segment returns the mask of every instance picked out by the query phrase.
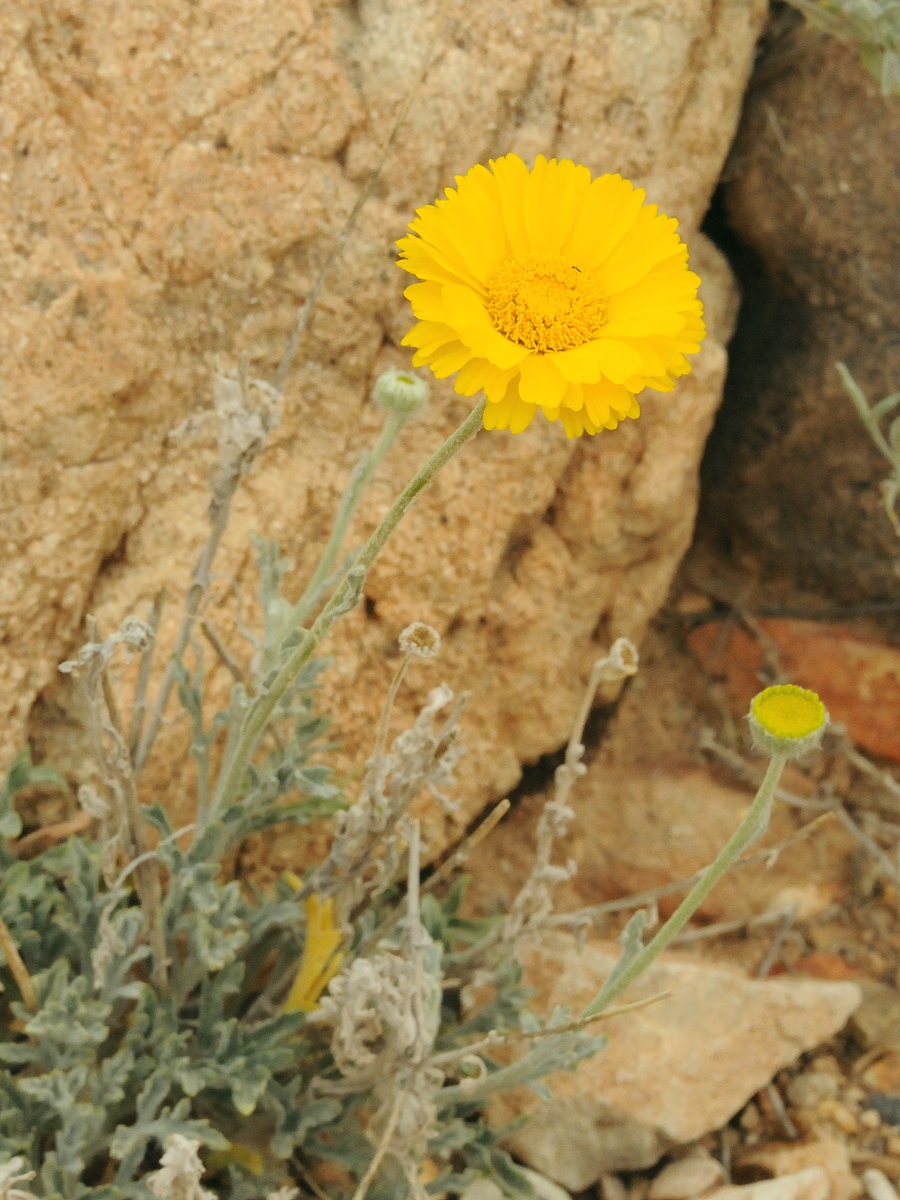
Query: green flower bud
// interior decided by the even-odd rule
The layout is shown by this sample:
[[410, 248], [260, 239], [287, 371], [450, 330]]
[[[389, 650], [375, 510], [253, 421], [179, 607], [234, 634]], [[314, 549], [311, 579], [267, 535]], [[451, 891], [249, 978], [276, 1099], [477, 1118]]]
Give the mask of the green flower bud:
[[373, 399], [384, 409], [406, 417], [413, 415], [421, 409], [428, 400], [430, 391], [428, 383], [413, 372], [392, 367], [380, 375], [373, 388]]

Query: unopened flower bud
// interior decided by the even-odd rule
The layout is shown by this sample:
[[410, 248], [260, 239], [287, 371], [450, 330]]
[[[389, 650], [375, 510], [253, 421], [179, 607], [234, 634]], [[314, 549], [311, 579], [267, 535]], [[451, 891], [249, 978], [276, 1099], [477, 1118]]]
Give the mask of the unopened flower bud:
[[441, 639], [437, 630], [422, 622], [414, 622], [403, 630], [399, 637], [399, 645], [402, 652], [421, 659], [431, 659], [437, 656], [441, 647]]
[[423, 379], [411, 371], [404, 371], [392, 367], [381, 374], [375, 383], [373, 390], [373, 398], [383, 409], [407, 417], [419, 411], [428, 400], [430, 391], [428, 383]]
[[823, 732], [829, 720], [829, 715], [818, 695], [812, 691], [795, 685], [785, 684], [766, 688], [753, 698], [748, 717], [755, 742], [762, 749], [771, 754], [786, 754], [793, 759], [819, 746]]

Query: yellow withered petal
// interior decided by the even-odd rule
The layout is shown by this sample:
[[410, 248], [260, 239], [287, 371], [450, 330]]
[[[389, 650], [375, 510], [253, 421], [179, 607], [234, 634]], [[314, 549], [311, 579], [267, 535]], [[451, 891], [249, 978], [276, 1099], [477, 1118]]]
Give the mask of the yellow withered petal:
[[[328, 896], [323, 903], [315, 893], [305, 900], [307, 923], [303, 955], [283, 1012], [311, 1012], [316, 1007], [323, 992], [340, 967], [343, 957], [339, 949], [342, 935], [340, 930], [334, 927], [332, 898]], [[285, 878], [294, 887], [302, 886], [296, 877], [287, 872]]]

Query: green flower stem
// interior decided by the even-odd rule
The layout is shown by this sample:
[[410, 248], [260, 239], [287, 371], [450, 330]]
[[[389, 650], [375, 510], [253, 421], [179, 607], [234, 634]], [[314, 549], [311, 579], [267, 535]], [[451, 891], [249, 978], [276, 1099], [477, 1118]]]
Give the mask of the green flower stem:
[[427, 461], [394, 502], [361, 551], [354, 565], [324, 607], [309, 630], [301, 629], [295, 634], [299, 639], [266, 691], [257, 696], [247, 712], [233, 752], [223, 767], [211, 809], [210, 819], [237, 796], [254, 753], [278, 704], [339, 616], [351, 610], [358, 603], [367, 573], [392, 533], [418, 496], [446, 464], [480, 430], [485, 403], [483, 399], [459, 427]]
[[333, 529], [314, 573], [307, 587], [291, 613], [288, 628], [301, 627], [329, 582], [329, 578], [353, 517], [375, 471], [391, 449], [410, 414], [387, 410], [383, 428], [374, 446], [362, 454], [354, 469], [341, 501]]
[[776, 789], [788, 757], [784, 752], [773, 755], [753, 803], [735, 833], [684, 900], [655, 936], [620, 972], [614, 971], [591, 1004], [583, 1012], [582, 1019], [599, 1014], [640, 975], [661, 952], [666, 949], [687, 923], [716, 884], [755, 839], [763, 833], [767, 825]]

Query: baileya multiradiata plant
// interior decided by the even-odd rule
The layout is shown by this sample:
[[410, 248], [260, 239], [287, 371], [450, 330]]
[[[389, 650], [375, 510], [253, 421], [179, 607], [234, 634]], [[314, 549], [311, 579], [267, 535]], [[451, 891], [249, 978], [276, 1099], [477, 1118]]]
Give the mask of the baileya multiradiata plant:
[[[215, 557], [237, 488], [280, 419], [285, 381], [319, 291], [314, 288], [272, 385], [252, 377], [246, 362], [213, 386], [220, 450], [210, 507], [210, 535], [193, 572], [177, 637], [164, 669], [153, 670], [163, 597], [106, 636], [89, 620], [85, 645], [62, 668], [80, 687], [98, 785], [81, 787], [82, 830], [60, 840], [23, 838], [14, 796], [29, 785], [65, 782], [21, 754], [0, 793], [3, 1020], [0, 1041], [0, 1195], [16, 1200], [31, 1197], [291, 1197], [301, 1190], [322, 1200], [457, 1194], [486, 1174], [508, 1194], [532, 1192], [482, 1115], [489, 1097], [576, 1064], [602, 1047], [593, 1023], [617, 1011], [612, 1003], [681, 929], [724, 871], [765, 828], [785, 759], [816, 740], [827, 718], [816, 696], [793, 687], [770, 688], [755, 701], [751, 722], [772, 761], [756, 799], [732, 839], [646, 946], [643, 909], [627, 922], [619, 963], [586, 1010], [538, 1019], [527, 1010], [518, 950], [553, 924], [586, 925], [590, 913], [553, 914], [554, 889], [572, 870], [552, 860], [573, 816], [568, 795], [583, 771], [583, 731], [599, 685], [623, 681], [638, 668], [635, 646], [622, 637], [594, 665], [538, 831], [535, 864], [506, 915], [475, 921], [462, 916], [465, 854], [504, 816], [504, 801], [422, 878], [428, 851], [411, 808], [425, 796], [452, 808], [453, 770], [461, 753], [462, 702], [445, 684], [434, 689], [411, 728], [390, 739], [392, 704], [406, 672], [440, 653], [440, 632], [416, 622], [400, 634], [400, 658], [357, 790], [348, 796], [331, 769], [325, 719], [315, 708], [321, 647], [333, 625], [359, 602], [367, 572], [420, 491], [482, 429], [522, 431], [539, 410], [573, 436], [592, 435], [640, 412], [634, 395], [646, 386], [668, 391], [704, 335], [696, 283], [675, 227], [618, 175], [592, 180], [586, 168], [539, 159], [532, 170], [511, 156], [468, 173], [436, 206], [421, 210], [402, 246], [417, 323], [410, 336], [421, 364], [443, 377], [457, 371], [457, 391], [485, 396], [407, 484], [363, 547], [347, 548], [348, 530], [376, 468], [427, 398], [428, 384], [412, 371], [390, 370], [373, 385], [384, 429], [352, 473], [318, 565], [299, 599], [281, 594], [283, 570], [275, 543], [257, 538], [259, 623], [251, 656], [226, 645], [204, 615]], [[244, 888], [223, 866], [250, 835], [323, 817], [334, 818], [327, 856], [267, 891]], [[174, 829], [165, 808], [142, 794], [142, 772], [175, 701], [190, 720], [197, 784], [192, 821]], [[203, 656], [213, 652], [234, 676], [227, 707], [211, 712]], [[138, 658], [135, 690], [126, 704], [110, 669], [116, 655]]]

